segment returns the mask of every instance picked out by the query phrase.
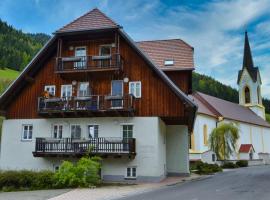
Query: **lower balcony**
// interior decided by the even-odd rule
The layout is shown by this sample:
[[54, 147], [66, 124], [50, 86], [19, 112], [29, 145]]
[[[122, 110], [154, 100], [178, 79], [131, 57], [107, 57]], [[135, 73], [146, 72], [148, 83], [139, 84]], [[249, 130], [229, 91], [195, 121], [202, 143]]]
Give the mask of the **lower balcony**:
[[124, 96], [96, 95], [87, 96], [81, 97], [66, 97], [62, 98], [54, 97], [47, 98], [41, 97], [38, 100], [38, 112], [40, 116], [47, 117], [92, 117], [115, 116], [133, 116], [135, 111], [134, 102], [134, 96], [129, 94]]
[[98, 137], [100, 138], [84, 139], [80, 139], [64, 138], [60, 139], [48, 138], [36, 138], [35, 150], [33, 153], [33, 157], [81, 157], [88, 154], [102, 156], [100, 157], [114, 156], [116, 157], [127, 156], [131, 158], [134, 158], [136, 154], [136, 149], [135, 138], [110, 138]]

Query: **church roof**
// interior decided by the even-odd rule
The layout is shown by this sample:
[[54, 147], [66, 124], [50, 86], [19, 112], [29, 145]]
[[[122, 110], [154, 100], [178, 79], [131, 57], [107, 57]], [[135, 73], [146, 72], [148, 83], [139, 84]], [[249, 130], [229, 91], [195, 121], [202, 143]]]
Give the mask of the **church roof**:
[[226, 119], [233, 120], [240, 122], [256, 125], [270, 128], [270, 124], [267, 122], [262, 118], [255, 114], [253, 111], [246, 107], [238, 104], [234, 103], [221, 99], [208, 95], [198, 92], [194, 92], [191, 96], [198, 105], [198, 113], [209, 115], [209, 116], [222, 117]]
[[244, 70], [245, 69], [246, 69], [254, 82], [258, 81], [257, 80], [257, 76], [259, 71], [258, 68], [259, 67], [254, 67], [254, 65], [251, 51], [248, 37], [247, 30], [245, 33], [245, 37], [244, 50], [243, 61], [242, 70], [239, 71], [238, 75], [238, 79], [237, 83], [239, 83], [241, 77]]
[[96, 8], [90, 11], [78, 18], [56, 31], [56, 33], [72, 32], [77, 31], [95, 30], [98, 29], [117, 28], [120, 26], [110, 18], [108, 17], [102, 12], [98, 9]]
[[239, 149], [239, 153], [249, 153], [252, 148], [254, 152], [255, 151], [253, 145], [251, 144], [241, 144], [240, 148]]
[[[150, 58], [153, 62], [163, 70], [193, 70], [194, 68], [194, 62], [193, 55], [194, 51], [193, 47], [188, 44], [182, 40], [180, 39], [168, 39], [166, 40], [160, 40], [144, 41], [136, 42], [136, 43]], [[168, 66], [164, 65], [166, 60], [172, 60], [173, 64]]]

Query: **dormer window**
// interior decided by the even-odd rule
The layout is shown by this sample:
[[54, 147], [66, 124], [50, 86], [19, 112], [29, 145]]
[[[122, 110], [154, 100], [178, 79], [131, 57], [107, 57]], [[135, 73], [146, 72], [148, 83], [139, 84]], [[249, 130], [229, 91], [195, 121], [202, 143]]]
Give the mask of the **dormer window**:
[[170, 66], [174, 65], [174, 60], [172, 59], [168, 59], [164, 61], [164, 65], [166, 66]]

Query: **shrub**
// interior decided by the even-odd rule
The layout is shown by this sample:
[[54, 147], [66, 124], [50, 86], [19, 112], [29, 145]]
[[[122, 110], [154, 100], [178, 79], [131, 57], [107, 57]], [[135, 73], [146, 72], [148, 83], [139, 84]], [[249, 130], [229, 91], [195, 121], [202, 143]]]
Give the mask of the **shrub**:
[[52, 188], [53, 182], [53, 172], [49, 171], [44, 171], [36, 172], [27, 170], [17, 171], [13, 171], [9, 170], [11, 171], [1, 171], [0, 174], [0, 190], [6, 191], [19, 190], [25, 189], [29, 190], [40, 189], [47, 189]]
[[68, 161], [64, 161], [61, 165], [59, 169], [55, 174], [54, 179], [55, 183], [55, 187], [59, 188], [70, 187], [88, 187], [94, 185], [96, 185], [100, 183], [100, 178], [99, 174], [100, 168], [100, 161], [101, 160], [96, 157], [92, 158], [81, 158], [76, 165], [75, 165]]
[[248, 167], [248, 161], [246, 160], [240, 160], [236, 162], [236, 165], [239, 167]]
[[201, 163], [197, 163], [197, 169], [196, 173], [203, 175], [204, 173], [204, 175], [208, 174], [212, 174], [217, 172], [221, 172], [222, 170], [223, 169], [216, 164], [211, 164], [200, 162]]
[[190, 162], [190, 169], [191, 171], [196, 170], [197, 170], [198, 166], [203, 164], [203, 162], [201, 161], [194, 161]]
[[232, 162], [225, 162], [222, 166], [222, 168], [227, 169], [239, 168], [238, 167], [238, 166]]

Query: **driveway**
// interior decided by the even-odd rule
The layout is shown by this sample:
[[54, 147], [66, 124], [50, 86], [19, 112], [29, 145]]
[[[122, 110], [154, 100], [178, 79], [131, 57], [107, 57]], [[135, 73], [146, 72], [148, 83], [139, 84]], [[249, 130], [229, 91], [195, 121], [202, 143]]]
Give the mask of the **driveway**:
[[187, 182], [183, 184], [178, 184], [141, 194], [131, 196], [120, 199], [123, 200], [188, 200], [226, 200], [230, 199], [235, 200], [270, 200], [270, 166], [255, 166], [257, 167], [242, 168], [231, 171], [224, 172], [208, 178], [195, 181]]

